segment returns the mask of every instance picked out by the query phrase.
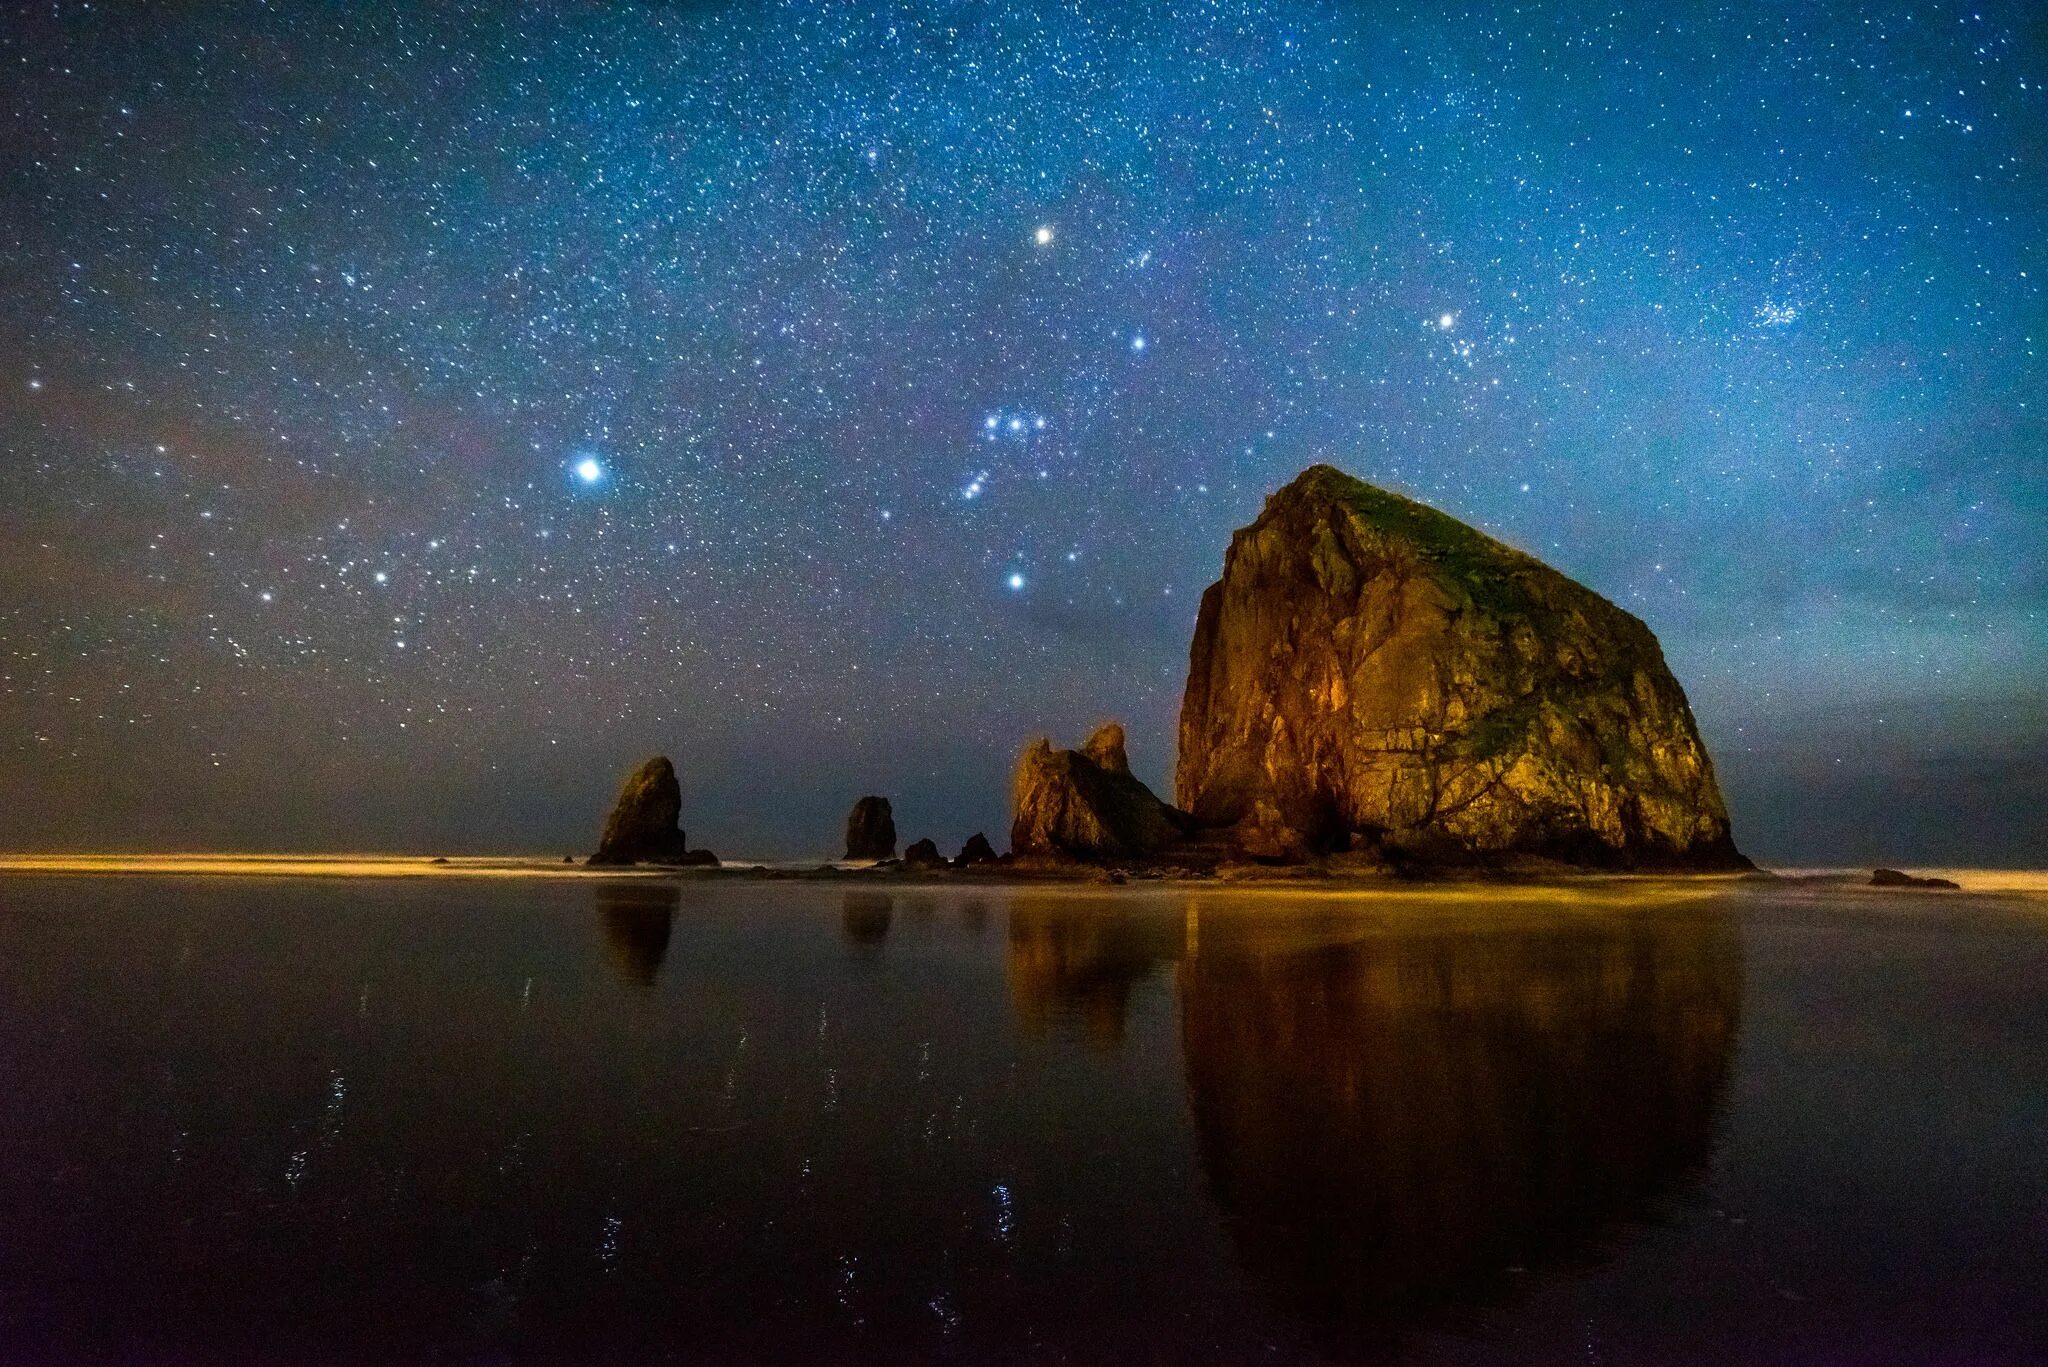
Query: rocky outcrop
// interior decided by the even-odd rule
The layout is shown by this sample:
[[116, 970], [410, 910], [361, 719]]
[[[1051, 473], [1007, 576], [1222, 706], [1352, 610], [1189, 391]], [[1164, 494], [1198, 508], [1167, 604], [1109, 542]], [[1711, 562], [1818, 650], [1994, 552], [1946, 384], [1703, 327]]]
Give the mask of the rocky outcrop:
[[1098, 728], [1079, 750], [1055, 749], [1045, 737], [1034, 740], [1024, 751], [1015, 774], [1011, 849], [1016, 855], [1089, 860], [1155, 857], [1179, 840], [1185, 821], [1130, 772], [1122, 726], [1111, 721]]
[[853, 806], [846, 822], [844, 858], [848, 860], [887, 860], [895, 857], [897, 836], [890, 801], [884, 797], [871, 795], [861, 797]]
[[1913, 876], [1902, 871], [1886, 868], [1874, 869], [1869, 885], [1874, 887], [1931, 889], [1940, 890], [1960, 890], [1960, 884], [1945, 878]]
[[935, 842], [928, 837], [916, 841], [906, 848], [902, 861], [904, 868], [926, 870], [948, 867], [948, 862], [940, 852]]
[[953, 863], [955, 868], [965, 868], [982, 864], [991, 864], [999, 862], [999, 857], [984, 833], [977, 832], [968, 838]]
[[1726, 810], [1685, 696], [1644, 623], [1548, 566], [1428, 507], [1318, 464], [1271, 497], [1257, 520], [1234, 535], [1221, 578], [1202, 597], [1180, 722], [1176, 802], [1204, 826], [1224, 829], [1243, 852], [1283, 859], [1366, 846], [1400, 859], [1453, 862], [1527, 853], [1606, 867], [1747, 868], [1732, 842]]
[[641, 862], [680, 865], [716, 865], [719, 861], [707, 850], [688, 850], [684, 832], [679, 826], [681, 794], [674, 768], [667, 756], [656, 756], [639, 767], [626, 781], [605, 826], [598, 849], [587, 861], [593, 865], [628, 865]]

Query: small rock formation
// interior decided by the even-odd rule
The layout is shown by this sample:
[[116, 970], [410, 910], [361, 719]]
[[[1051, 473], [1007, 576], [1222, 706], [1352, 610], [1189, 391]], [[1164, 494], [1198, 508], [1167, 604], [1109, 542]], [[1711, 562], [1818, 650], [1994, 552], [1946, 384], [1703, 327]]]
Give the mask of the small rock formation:
[[1550, 567], [1428, 507], [1317, 464], [1270, 498], [1258, 519], [1235, 534], [1220, 579], [1202, 598], [1180, 720], [1176, 802], [1198, 822], [1254, 857], [1293, 858], [1362, 846], [1402, 859], [1454, 863], [1506, 855], [1537, 855], [1604, 867], [1750, 868], [1733, 844], [1726, 810], [1685, 696], [1644, 623]]
[[976, 865], [999, 862], [999, 857], [984, 833], [977, 832], [968, 838], [953, 863], [955, 868], [965, 868]]
[[626, 781], [605, 826], [597, 851], [586, 861], [593, 865], [627, 865], [643, 862], [666, 864], [714, 865], [719, 861], [707, 851], [689, 851], [679, 821], [681, 800], [680, 787], [671, 761], [665, 756], [654, 756], [638, 768]]
[[1163, 803], [1129, 771], [1123, 726], [1111, 721], [1099, 727], [1079, 750], [1055, 749], [1045, 737], [1032, 741], [1021, 756], [1015, 777], [1011, 845], [1016, 855], [1092, 860], [1157, 856], [1179, 840], [1185, 824], [1182, 815]]
[[890, 801], [884, 797], [871, 795], [861, 797], [851, 809], [846, 825], [844, 858], [848, 860], [887, 860], [895, 857], [897, 836]]
[[947, 862], [932, 839], [924, 838], [914, 842], [906, 848], [901, 862], [906, 869], [934, 869], [947, 867]]
[[1874, 870], [1869, 885], [1875, 887], [1960, 890], [1960, 884], [1951, 880], [1935, 877], [1918, 877], [1895, 869], [1879, 868]]

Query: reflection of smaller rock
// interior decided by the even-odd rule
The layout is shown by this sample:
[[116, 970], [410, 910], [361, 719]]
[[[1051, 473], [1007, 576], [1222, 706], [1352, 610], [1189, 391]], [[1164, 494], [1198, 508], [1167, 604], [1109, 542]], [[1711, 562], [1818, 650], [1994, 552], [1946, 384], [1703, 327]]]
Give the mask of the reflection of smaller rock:
[[846, 824], [844, 857], [848, 860], [885, 860], [895, 857], [897, 835], [890, 801], [885, 797], [871, 795], [862, 797], [853, 805]]
[[893, 898], [886, 894], [866, 893], [847, 893], [842, 904], [842, 931], [846, 939], [856, 946], [865, 949], [877, 949], [889, 934], [893, 913]]
[[606, 880], [594, 885], [594, 900], [604, 933], [606, 946], [622, 979], [644, 988], [655, 983], [670, 941], [675, 913], [680, 901], [680, 890], [670, 882], [621, 882]]

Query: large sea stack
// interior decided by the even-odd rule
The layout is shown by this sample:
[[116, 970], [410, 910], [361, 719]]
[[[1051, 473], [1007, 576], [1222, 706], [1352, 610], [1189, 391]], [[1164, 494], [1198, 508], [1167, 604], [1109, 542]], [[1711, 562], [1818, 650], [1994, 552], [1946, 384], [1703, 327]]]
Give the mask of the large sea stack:
[[1291, 858], [1360, 846], [1432, 863], [1526, 853], [1615, 868], [1742, 868], [1722, 799], [1687, 701], [1650, 630], [1638, 619], [1543, 563], [1428, 507], [1317, 464], [1270, 498], [1257, 520], [1234, 535], [1221, 579], [1202, 598], [1179, 727], [1176, 804], [1253, 854]]

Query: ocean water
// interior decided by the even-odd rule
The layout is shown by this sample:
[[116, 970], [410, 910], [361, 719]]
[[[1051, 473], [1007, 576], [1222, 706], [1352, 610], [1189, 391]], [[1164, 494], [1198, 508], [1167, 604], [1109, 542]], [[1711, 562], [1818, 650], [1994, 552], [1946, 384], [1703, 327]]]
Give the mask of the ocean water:
[[9, 1362], [1858, 1362], [2042, 1362], [2048, 1349], [2048, 899], [2022, 878], [1959, 894], [1876, 894], [1834, 879], [1334, 894], [1280, 889], [895, 887], [730, 881], [55, 876], [0, 874], [0, 1359]]

